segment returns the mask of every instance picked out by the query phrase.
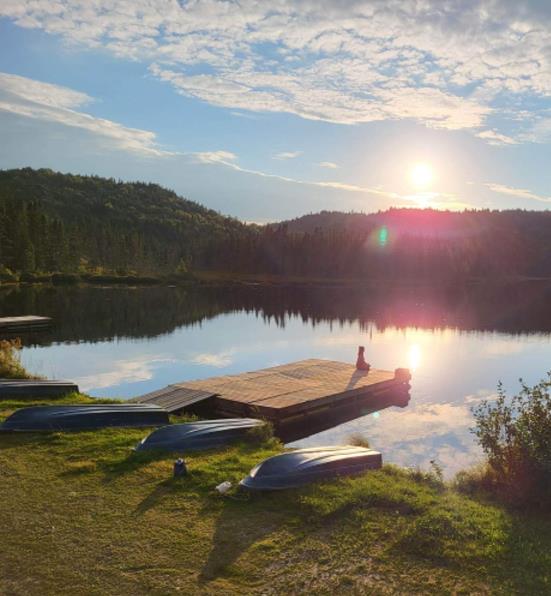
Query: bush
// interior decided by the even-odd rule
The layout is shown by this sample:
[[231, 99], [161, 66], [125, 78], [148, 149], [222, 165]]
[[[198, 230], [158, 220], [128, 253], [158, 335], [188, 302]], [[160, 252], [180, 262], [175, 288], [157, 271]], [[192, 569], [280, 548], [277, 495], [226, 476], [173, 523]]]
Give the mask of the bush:
[[274, 439], [274, 429], [272, 424], [268, 421], [264, 421], [263, 420], [264, 424], [257, 426], [252, 427], [247, 431], [246, 436], [248, 442], [259, 445], [262, 444], [270, 444]]
[[407, 470], [410, 476], [415, 482], [423, 483], [435, 490], [439, 492], [444, 492], [446, 489], [446, 485], [444, 481], [443, 467], [434, 460], [431, 460], [429, 470], [423, 470], [418, 467]]
[[26, 370], [21, 363], [20, 358], [20, 352], [22, 345], [20, 339], [15, 339], [13, 340], [0, 340], [0, 377], [14, 379], [18, 379], [33, 378]]
[[487, 487], [493, 485], [498, 494], [513, 502], [520, 503], [530, 502], [543, 506], [551, 506], [551, 372], [546, 378], [531, 388], [523, 383], [519, 394], [509, 399], [500, 383], [498, 390], [498, 399], [494, 402], [485, 401], [473, 409], [476, 425], [473, 430], [487, 458], [490, 470], [481, 476]]
[[18, 277], [13, 271], [6, 267], [2, 265], [0, 265], [0, 282], [14, 282], [18, 281]]

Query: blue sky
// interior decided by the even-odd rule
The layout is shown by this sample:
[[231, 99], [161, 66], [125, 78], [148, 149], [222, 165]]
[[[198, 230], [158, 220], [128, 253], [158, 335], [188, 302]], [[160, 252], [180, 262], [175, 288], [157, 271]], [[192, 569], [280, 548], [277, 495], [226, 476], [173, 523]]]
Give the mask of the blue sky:
[[[454, 2], [408, 0], [255, 2], [117, 0], [2, 0], [0, 10], [0, 167], [49, 167], [56, 170], [157, 182], [219, 211], [250, 221], [278, 220], [324, 209], [374, 211], [396, 205], [461, 209], [466, 207], [548, 209], [551, 203], [551, 5], [546, 1], [473, 0]], [[421, 163], [428, 176], [415, 177]]]

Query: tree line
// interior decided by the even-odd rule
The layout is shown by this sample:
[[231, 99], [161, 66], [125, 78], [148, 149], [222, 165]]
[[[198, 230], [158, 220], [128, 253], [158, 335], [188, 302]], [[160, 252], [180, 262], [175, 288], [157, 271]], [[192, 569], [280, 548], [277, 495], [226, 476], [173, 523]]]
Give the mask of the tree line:
[[551, 277], [551, 212], [470, 210], [461, 213], [418, 209], [394, 209], [374, 214], [324, 212], [268, 226], [248, 225], [180, 197], [173, 192], [154, 184], [130, 183], [97, 177], [78, 176], [27, 168], [0, 172], [0, 264], [4, 270], [16, 272], [98, 272], [160, 274], [205, 270], [248, 274], [330, 278], [347, 278], [424, 281], [506, 277]]

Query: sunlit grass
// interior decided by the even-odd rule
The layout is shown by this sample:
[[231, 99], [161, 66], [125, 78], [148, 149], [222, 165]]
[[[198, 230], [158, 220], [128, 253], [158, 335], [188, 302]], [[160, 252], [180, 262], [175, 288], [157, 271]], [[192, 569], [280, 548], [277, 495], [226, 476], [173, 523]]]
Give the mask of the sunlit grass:
[[[455, 493], [431, 472], [409, 471], [390, 466], [359, 476], [287, 491], [256, 495], [232, 491], [228, 497], [220, 497], [213, 488], [224, 480], [237, 484], [257, 462], [284, 449], [273, 439], [216, 450], [184, 454], [190, 475], [174, 481], [171, 467], [177, 454], [132, 451], [148, 429], [106, 429], [88, 433], [0, 433], [0, 463], [3, 503], [0, 509], [0, 538], [3, 550], [0, 565], [0, 593], [28, 594], [185, 593], [396, 593], [547, 593], [551, 570], [551, 520], [523, 515]], [[1, 417], [25, 402], [0, 402]], [[87, 402], [90, 398], [74, 395], [55, 402]]]

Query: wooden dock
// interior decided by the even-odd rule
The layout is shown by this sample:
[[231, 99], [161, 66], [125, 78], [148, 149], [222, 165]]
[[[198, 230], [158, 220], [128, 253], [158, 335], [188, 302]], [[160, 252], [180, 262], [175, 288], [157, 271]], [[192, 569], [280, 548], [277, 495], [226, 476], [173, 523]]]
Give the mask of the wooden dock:
[[51, 324], [52, 320], [50, 317], [36, 316], [31, 315], [27, 316], [5, 317], [0, 318], [0, 333], [9, 333], [17, 331], [28, 331], [45, 328]]
[[0, 379], [0, 398], [11, 397], [58, 397], [75, 392], [79, 393], [79, 388], [75, 383], [64, 381], [33, 379]]
[[329, 414], [341, 408], [348, 407], [361, 401], [387, 399], [397, 401], [409, 399], [409, 382], [411, 375], [407, 369], [398, 369], [394, 372], [373, 369], [368, 372], [357, 370], [354, 365], [330, 360], [311, 359], [246, 373], [173, 384], [163, 389], [135, 398], [136, 402], [157, 404], [166, 408], [170, 412], [199, 408], [201, 412], [226, 417], [262, 417], [278, 425], [325, 412]]

